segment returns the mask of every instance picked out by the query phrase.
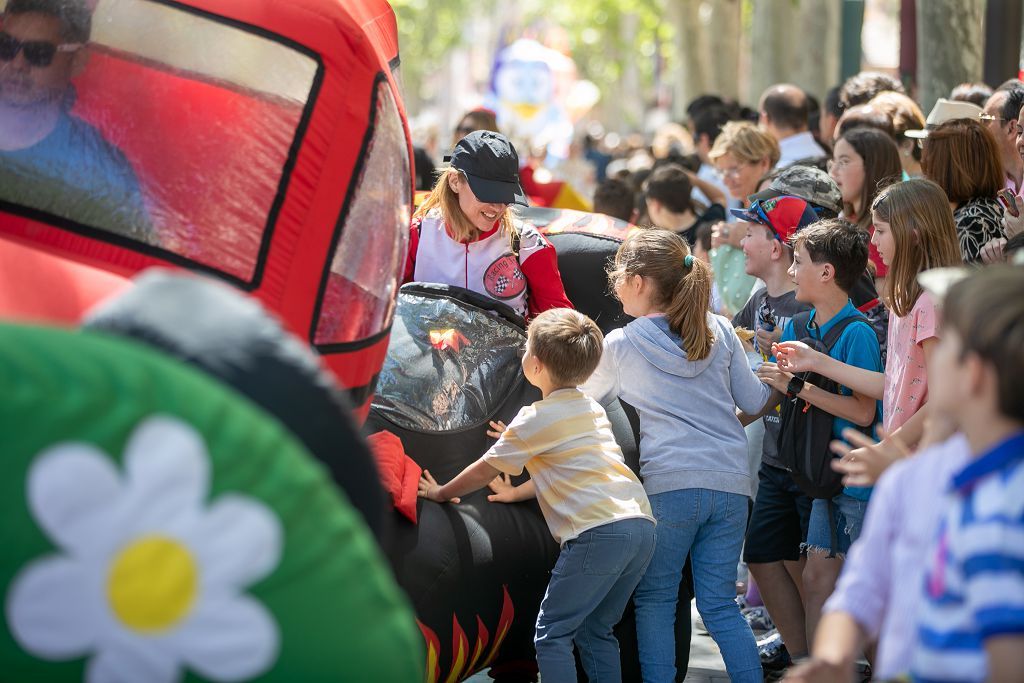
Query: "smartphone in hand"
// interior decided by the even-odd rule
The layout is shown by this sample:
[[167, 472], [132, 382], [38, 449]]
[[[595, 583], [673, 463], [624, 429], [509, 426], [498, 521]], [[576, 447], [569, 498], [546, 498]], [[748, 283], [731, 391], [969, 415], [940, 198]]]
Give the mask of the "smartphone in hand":
[[997, 192], [997, 199], [1013, 217], [1020, 217], [1020, 210], [1017, 203], [1017, 198], [1014, 192], [1008, 188], [1003, 188]]

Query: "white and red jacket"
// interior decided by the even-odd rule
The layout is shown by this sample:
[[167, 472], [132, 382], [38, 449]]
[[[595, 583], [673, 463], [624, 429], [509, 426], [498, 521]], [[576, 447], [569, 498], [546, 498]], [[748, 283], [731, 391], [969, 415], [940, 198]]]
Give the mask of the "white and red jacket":
[[573, 307], [565, 292], [557, 264], [555, 249], [535, 226], [517, 221], [516, 227], [519, 234], [518, 256], [514, 253], [509, 236], [499, 229], [499, 223], [474, 241], [461, 243], [451, 237], [439, 211], [432, 211], [412, 222], [409, 248], [403, 280], [449, 284], [481, 293], [508, 305], [525, 317], [530, 318], [550, 308]]

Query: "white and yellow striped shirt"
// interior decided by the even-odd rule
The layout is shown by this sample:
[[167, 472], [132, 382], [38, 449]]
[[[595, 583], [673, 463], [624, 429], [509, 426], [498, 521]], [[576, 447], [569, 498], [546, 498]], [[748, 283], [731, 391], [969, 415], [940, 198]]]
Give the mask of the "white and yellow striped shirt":
[[553, 391], [545, 398], [521, 409], [497, 442], [482, 458], [501, 472], [519, 475], [525, 466], [536, 486], [538, 502], [554, 539], [562, 544], [590, 529], [622, 519], [642, 517], [654, 521], [647, 496], [639, 480], [625, 463], [622, 453], [613, 436], [611, 425], [603, 408], [576, 388]]

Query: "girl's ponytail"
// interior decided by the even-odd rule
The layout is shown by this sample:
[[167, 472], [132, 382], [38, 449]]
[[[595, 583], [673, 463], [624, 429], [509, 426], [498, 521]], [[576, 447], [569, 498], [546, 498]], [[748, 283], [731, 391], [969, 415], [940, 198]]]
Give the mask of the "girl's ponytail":
[[712, 283], [711, 271], [707, 264], [687, 253], [683, 260], [682, 273], [665, 311], [670, 329], [680, 335], [683, 341], [688, 360], [694, 361], [705, 359], [710, 353], [715, 338], [708, 322]]
[[670, 329], [681, 337], [688, 360], [701, 360], [709, 355], [715, 338], [708, 321], [712, 282], [711, 271], [705, 263], [693, 257], [684, 238], [672, 232], [659, 229], [646, 229], [631, 233], [618, 250], [614, 266], [608, 273], [612, 284], [618, 277], [639, 275], [653, 284], [655, 293], [652, 302], [665, 312]]

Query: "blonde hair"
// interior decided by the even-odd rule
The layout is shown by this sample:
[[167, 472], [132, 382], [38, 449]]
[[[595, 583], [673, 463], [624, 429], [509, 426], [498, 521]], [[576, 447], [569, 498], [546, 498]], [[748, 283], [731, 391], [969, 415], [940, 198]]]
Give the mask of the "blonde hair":
[[766, 159], [770, 161], [769, 168], [774, 167], [779, 161], [781, 154], [777, 141], [770, 135], [763, 132], [750, 122], [731, 121], [724, 125], [708, 156], [713, 163], [726, 154], [730, 154], [738, 160], [745, 163], [754, 164]]
[[871, 212], [876, 219], [889, 224], [895, 248], [883, 291], [883, 299], [891, 311], [902, 318], [910, 313], [922, 290], [917, 278], [918, 273], [932, 268], [957, 266], [963, 263], [952, 211], [945, 193], [936, 183], [926, 179], [913, 179], [891, 185], [880, 192], [872, 204]]
[[[660, 228], [632, 232], [617, 250], [615, 261], [608, 274], [612, 288], [621, 277], [641, 276], [655, 288], [652, 303], [665, 312], [670, 330], [682, 337], [688, 360], [696, 361], [709, 357], [715, 338], [708, 319], [712, 284], [712, 275], [709, 267], [702, 261], [692, 256], [685, 238], [675, 233]], [[689, 255], [690, 266], [685, 264]]]
[[[457, 169], [450, 167], [441, 173], [431, 193], [415, 212], [413, 219], [426, 216], [433, 209], [439, 210], [451, 236], [458, 242], [465, 242], [473, 240], [477, 235], [479, 231], [466, 216], [459, 205], [458, 194], [451, 188], [450, 183], [453, 176], [461, 176], [461, 180], [468, 186], [468, 179]], [[511, 239], [513, 232], [513, 215], [511, 209], [507, 207], [500, 217], [500, 229]]]
[[556, 308], [542, 312], [530, 322], [528, 329], [528, 342], [530, 351], [547, 370], [553, 382], [562, 387], [577, 386], [584, 383], [598, 366], [603, 350], [603, 334], [594, 321], [580, 312], [566, 308]]

